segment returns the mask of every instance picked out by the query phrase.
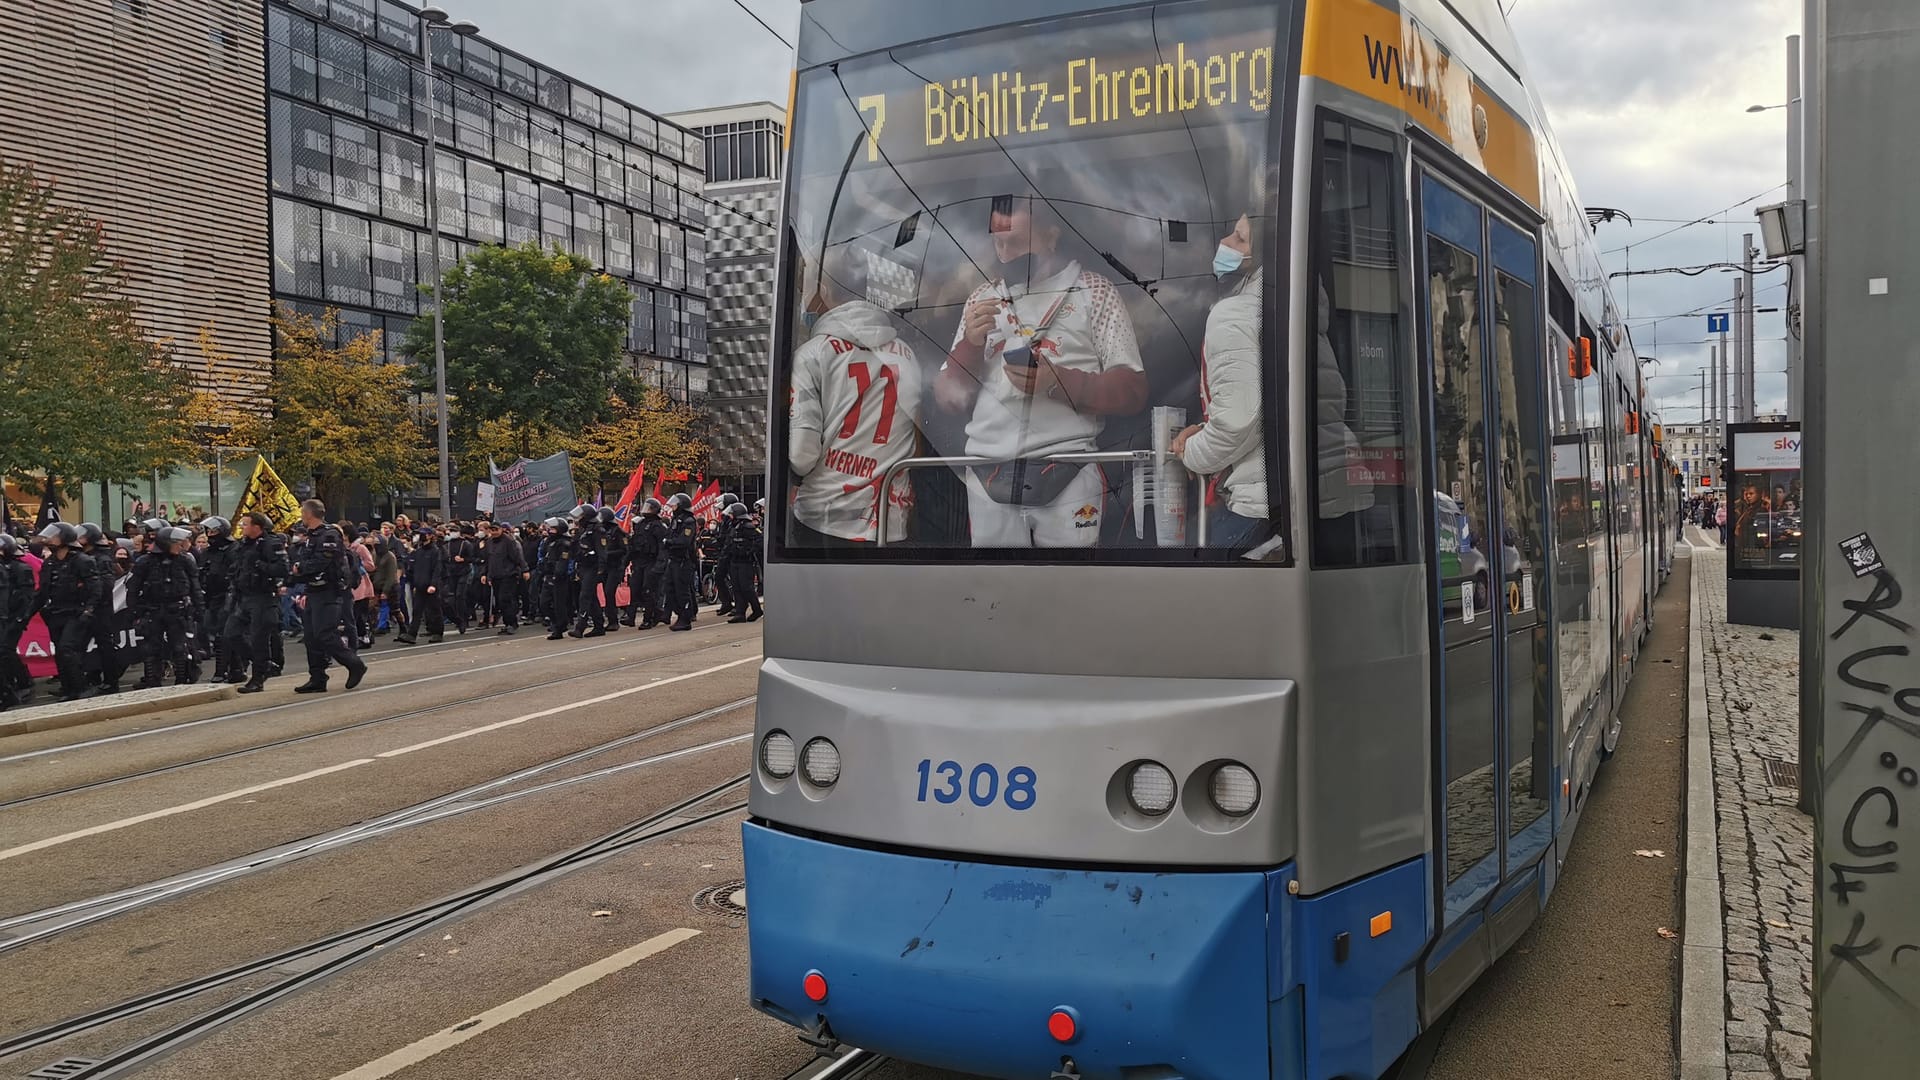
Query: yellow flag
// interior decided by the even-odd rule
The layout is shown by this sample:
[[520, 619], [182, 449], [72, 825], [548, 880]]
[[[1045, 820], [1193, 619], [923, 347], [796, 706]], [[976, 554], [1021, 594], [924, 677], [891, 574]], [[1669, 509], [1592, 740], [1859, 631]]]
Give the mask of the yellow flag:
[[236, 519], [255, 511], [266, 514], [276, 531], [285, 532], [299, 519], [300, 502], [274, 471], [263, 456], [259, 459], [233, 514]]

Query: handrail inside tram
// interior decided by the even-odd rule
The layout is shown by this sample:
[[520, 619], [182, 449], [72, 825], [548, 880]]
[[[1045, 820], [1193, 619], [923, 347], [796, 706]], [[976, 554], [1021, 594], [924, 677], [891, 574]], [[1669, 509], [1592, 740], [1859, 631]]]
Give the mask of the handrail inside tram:
[[[877, 545], [884, 548], [888, 542], [888, 518], [890, 503], [889, 497], [895, 477], [912, 469], [937, 466], [960, 467], [1008, 463], [995, 458], [963, 455], [906, 458], [890, 466], [883, 475], [877, 499]], [[1149, 464], [1153, 457], [1153, 450], [1141, 449], [1125, 451], [1097, 451], [1061, 453], [1027, 460], [1053, 464], [1095, 464], [1118, 463]], [[1198, 504], [1200, 512], [1192, 516], [1197, 519], [1196, 546], [1205, 549], [1208, 539], [1208, 527], [1203, 500]], [[1198, 492], [1204, 495], [1205, 478], [1195, 475], [1193, 479]]]

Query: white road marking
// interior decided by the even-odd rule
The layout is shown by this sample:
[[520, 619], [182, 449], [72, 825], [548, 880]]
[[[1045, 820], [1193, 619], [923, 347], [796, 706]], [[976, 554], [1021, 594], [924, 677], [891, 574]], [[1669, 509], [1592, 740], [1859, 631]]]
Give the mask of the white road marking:
[[312, 771], [97, 825], [1, 850], [0, 862], [81, 839], [212, 806], [269, 790], [284, 787], [395, 757], [531, 721], [610, 701], [760, 661], [762, 656], [755, 654], [731, 662], [530, 713], [507, 720], [472, 728], [428, 741]]
[[608, 702], [660, 687], [688, 680], [749, 663], [758, 663], [761, 657], [755, 655], [694, 672], [662, 679], [587, 699], [472, 728], [419, 743], [379, 753], [375, 756], [382, 759], [395, 757], [517, 725], [579, 708]]
[[682, 928], [663, 933], [595, 963], [569, 973], [519, 997], [417, 1041], [358, 1068], [339, 1075], [335, 1080], [380, 1080], [567, 996], [604, 978], [700, 935], [698, 930]]
[[183, 804], [92, 826], [57, 836], [43, 839], [0, 851], [0, 861], [92, 836], [196, 810], [273, 789], [283, 787], [373, 763], [374, 758], [362, 758], [232, 791]]

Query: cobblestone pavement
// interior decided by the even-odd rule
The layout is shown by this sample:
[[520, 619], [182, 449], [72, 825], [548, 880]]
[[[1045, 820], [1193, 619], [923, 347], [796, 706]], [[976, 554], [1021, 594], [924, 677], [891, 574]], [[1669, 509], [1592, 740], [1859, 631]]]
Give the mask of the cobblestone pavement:
[[1722, 549], [1697, 546], [1694, 552], [1709, 720], [1712, 736], [1720, 872], [1722, 876], [1726, 957], [1727, 1063], [1732, 1080], [1800, 1080], [1810, 1077], [1813, 823], [1796, 806], [1796, 789], [1773, 784], [1766, 761], [1797, 762], [1799, 635], [1791, 630], [1727, 625], [1725, 559]]

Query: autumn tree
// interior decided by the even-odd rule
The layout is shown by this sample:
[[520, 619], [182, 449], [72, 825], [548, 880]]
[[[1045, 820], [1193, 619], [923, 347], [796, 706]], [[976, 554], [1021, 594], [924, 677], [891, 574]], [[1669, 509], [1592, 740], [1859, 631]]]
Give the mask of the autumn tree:
[[0, 164], [0, 472], [23, 481], [40, 472], [67, 486], [90, 480], [126, 483], [177, 463], [181, 448], [192, 441], [188, 408], [193, 392], [191, 374], [171, 361], [169, 346], [139, 324], [122, 267], [111, 258], [102, 223], [58, 200], [54, 186], [38, 180], [30, 168]]
[[609, 479], [623, 480], [642, 461], [648, 462], [649, 472], [697, 468], [707, 456], [709, 448], [694, 435], [701, 418], [695, 409], [676, 402], [659, 389], [639, 388], [631, 402], [616, 393], [609, 398], [607, 419], [577, 430], [551, 429], [536, 435], [517, 430], [502, 421], [486, 421], [464, 446], [457, 468], [460, 480], [485, 479], [489, 460], [503, 465], [520, 457], [538, 458], [567, 451], [577, 491], [590, 492]]
[[[449, 432], [472, 456], [477, 447], [506, 431], [519, 441], [514, 453], [533, 458], [538, 447], [556, 436], [610, 420], [616, 393], [635, 400], [632, 376], [621, 358], [632, 300], [626, 288], [583, 258], [530, 243], [519, 247], [481, 246], [445, 275], [442, 286], [447, 388], [452, 403]], [[418, 387], [430, 393], [434, 387], [432, 320], [422, 317], [412, 325], [401, 351], [414, 359]]]
[[340, 322], [332, 309], [320, 319], [282, 307], [273, 315], [277, 354], [269, 392], [275, 406], [271, 417], [258, 426], [257, 448], [274, 456], [276, 470], [291, 483], [295, 477], [312, 476], [317, 496], [331, 506], [343, 506], [349, 487], [357, 482], [376, 492], [410, 487], [435, 468], [426, 426], [412, 400], [414, 373], [405, 365], [382, 363], [378, 332], [366, 333], [334, 346]]

